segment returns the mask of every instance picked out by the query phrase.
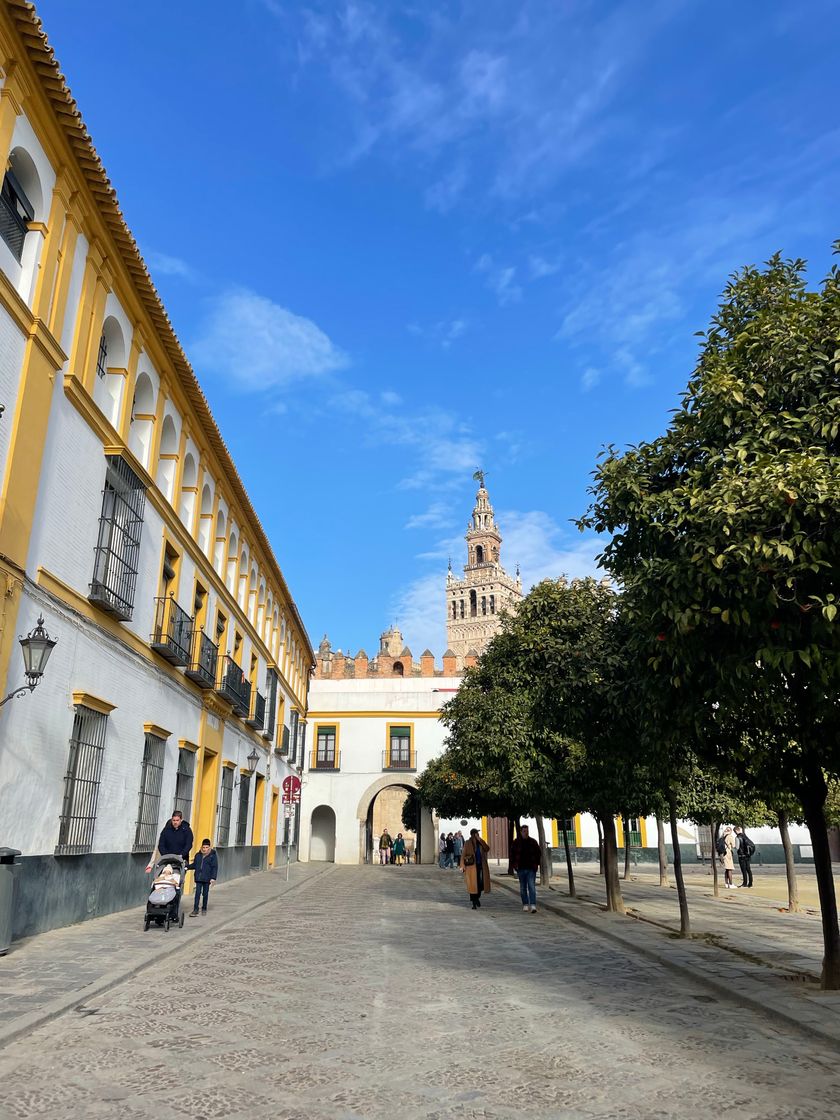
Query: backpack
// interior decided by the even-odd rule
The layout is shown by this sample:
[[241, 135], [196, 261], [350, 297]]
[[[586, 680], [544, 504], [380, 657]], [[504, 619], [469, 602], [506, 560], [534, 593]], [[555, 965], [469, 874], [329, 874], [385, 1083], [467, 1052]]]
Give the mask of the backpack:
[[744, 853], [747, 858], [751, 859], [755, 853], [756, 847], [753, 841], [746, 837], [745, 836]]
[[715, 845], [717, 853], [722, 856], [726, 855], [727, 848], [725, 840], [723, 837], [719, 837], [717, 840]]

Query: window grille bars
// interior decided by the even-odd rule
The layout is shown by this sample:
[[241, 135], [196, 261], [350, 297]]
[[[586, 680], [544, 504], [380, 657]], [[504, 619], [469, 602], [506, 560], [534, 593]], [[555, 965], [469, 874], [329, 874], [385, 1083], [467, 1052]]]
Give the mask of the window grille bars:
[[223, 847], [229, 845], [230, 831], [230, 821], [232, 802], [234, 777], [232, 768], [225, 766], [222, 770], [220, 790], [220, 798], [217, 810], [217, 847]]
[[236, 837], [236, 845], [245, 845], [246, 843], [250, 787], [251, 775], [244, 774], [240, 776], [239, 793], [239, 800]]
[[97, 357], [96, 370], [98, 378], [105, 379], [107, 372], [107, 344], [104, 332], [100, 339], [99, 347]]
[[93, 578], [90, 587], [89, 599], [122, 621], [128, 621], [132, 617], [138, 570], [139, 554], [145, 504], [145, 486], [120, 456], [106, 456], [106, 475], [98, 539], [95, 551]]
[[195, 766], [195, 754], [192, 750], [179, 749], [176, 776], [176, 784], [174, 802], [174, 809], [181, 811], [184, 820], [189, 821], [192, 803]]
[[146, 733], [145, 738], [141, 777], [138, 813], [133, 851], [153, 851], [157, 838], [166, 741], [150, 733]]
[[34, 219], [34, 210], [21, 185], [12, 171], [7, 170], [0, 191], [0, 235], [16, 259], [20, 264], [29, 222]]
[[106, 715], [79, 704], [75, 712], [69, 748], [68, 763], [64, 781], [64, 791], [56, 855], [85, 854], [91, 850], [94, 835], [107, 723]]

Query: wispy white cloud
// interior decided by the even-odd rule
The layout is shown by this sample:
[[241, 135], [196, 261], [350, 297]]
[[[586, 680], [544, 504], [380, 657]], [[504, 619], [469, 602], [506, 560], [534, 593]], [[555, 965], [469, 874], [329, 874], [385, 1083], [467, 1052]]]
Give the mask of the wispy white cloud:
[[550, 261], [539, 255], [531, 254], [528, 262], [531, 277], [536, 280], [544, 278], [556, 274], [561, 268], [563, 263], [559, 260]]
[[431, 503], [427, 509], [422, 513], [412, 515], [406, 523], [405, 529], [432, 529], [436, 530], [449, 527], [453, 524], [454, 518], [452, 505], [445, 501], [439, 500]]
[[418, 323], [412, 322], [407, 325], [408, 331], [416, 336], [425, 338], [444, 349], [449, 349], [453, 343], [465, 333], [468, 327], [467, 319], [459, 318], [441, 320], [425, 327]]
[[516, 266], [500, 266], [496, 264], [490, 254], [484, 253], [477, 260], [475, 266], [476, 271], [484, 274], [486, 278], [486, 284], [495, 294], [500, 306], [505, 306], [518, 302], [522, 299], [522, 288], [515, 282], [516, 272]]
[[434, 652], [437, 664], [446, 648], [445, 599], [445, 571], [436, 571], [419, 577], [397, 591], [393, 596], [389, 605], [390, 616], [396, 620], [413, 655], [418, 657], [427, 648]]
[[583, 373], [581, 377], [581, 388], [584, 392], [588, 392], [598, 385], [601, 380], [601, 371], [593, 367], [588, 367]]
[[153, 277], [159, 275], [174, 276], [193, 281], [199, 278], [192, 266], [179, 257], [150, 249], [145, 255], [146, 262]]
[[226, 376], [245, 390], [258, 392], [280, 387], [297, 380], [316, 377], [345, 368], [350, 360], [313, 321], [292, 312], [266, 297], [244, 288], [234, 288], [222, 293], [209, 302], [207, 312], [189, 349], [192, 359], [200, 370]]
[[422, 489], [473, 471], [480, 461], [483, 446], [460, 417], [434, 406], [427, 406], [413, 411], [398, 403], [392, 403], [384, 393], [376, 397], [364, 390], [353, 389], [334, 395], [330, 402], [333, 407], [361, 421], [362, 438], [379, 447], [385, 444], [406, 448], [408, 453], [404, 458], [408, 472], [399, 485], [405, 489]]

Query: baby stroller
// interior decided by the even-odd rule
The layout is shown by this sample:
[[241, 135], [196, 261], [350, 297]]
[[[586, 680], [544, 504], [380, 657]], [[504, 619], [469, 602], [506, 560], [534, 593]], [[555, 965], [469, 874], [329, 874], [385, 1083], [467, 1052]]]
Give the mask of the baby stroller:
[[[153, 886], [147, 901], [144, 922], [144, 931], [148, 931], [150, 924], [154, 923], [168, 931], [172, 923], [184, 926], [184, 913], [181, 907], [181, 901], [187, 864], [179, 855], [162, 855], [154, 866]], [[173, 873], [177, 876], [177, 880], [173, 878]]]

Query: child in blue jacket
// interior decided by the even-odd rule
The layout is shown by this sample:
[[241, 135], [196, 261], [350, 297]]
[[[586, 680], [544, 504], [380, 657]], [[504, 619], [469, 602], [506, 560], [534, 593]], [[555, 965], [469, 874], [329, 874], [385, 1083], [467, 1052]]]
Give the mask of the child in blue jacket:
[[215, 883], [218, 871], [218, 859], [209, 839], [204, 839], [201, 844], [200, 851], [196, 854], [194, 862], [188, 867], [194, 871], [196, 887], [194, 909], [189, 916], [197, 916], [199, 912], [199, 903], [202, 902], [201, 911], [202, 915], [206, 916], [208, 903], [209, 889], [211, 884]]

